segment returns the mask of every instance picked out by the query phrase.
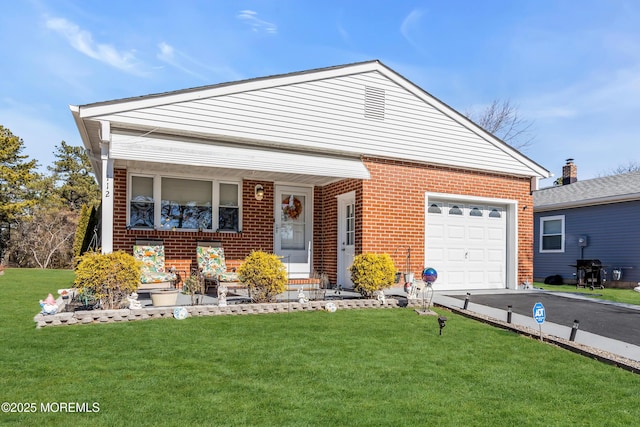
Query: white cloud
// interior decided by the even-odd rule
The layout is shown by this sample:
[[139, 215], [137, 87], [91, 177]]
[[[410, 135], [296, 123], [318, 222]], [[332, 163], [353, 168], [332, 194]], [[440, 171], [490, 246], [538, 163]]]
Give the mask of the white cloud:
[[416, 39], [416, 33], [419, 29], [422, 18], [424, 14], [422, 10], [418, 9], [414, 9], [405, 17], [400, 27], [400, 31], [402, 35], [409, 43], [413, 47], [417, 50], [421, 52], [423, 51], [419, 43]]
[[277, 25], [273, 23], [259, 19], [257, 12], [250, 10], [243, 10], [236, 16], [241, 20], [250, 26], [254, 32], [265, 32], [269, 34], [277, 34]]
[[[211, 83], [212, 79], [211, 75], [228, 80], [237, 80], [243, 77], [239, 73], [227, 66], [223, 66], [211, 67], [195, 59], [165, 42], [158, 43], [159, 52], [156, 57], [160, 60], [185, 73], [197, 78], [207, 83]], [[196, 69], [203, 71], [195, 71]]]
[[195, 77], [206, 82], [207, 78], [199, 73], [194, 71], [187, 67], [181, 64], [176, 57], [176, 55], [193, 63], [195, 61], [190, 58], [186, 55], [176, 51], [174, 47], [164, 42], [158, 43], [159, 53], [157, 54], [157, 58], [166, 63], [185, 73]]
[[46, 21], [46, 27], [57, 32], [66, 38], [73, 48], [93, 59], [103, 62], [113, 67], [132, 74], [140, 75], [145, 74], [138, 67], [135, 55], [133, 51], [120, 51], [111, 45], [95, 42], [90, 32], [82, 29], [77, 25], [63, 18], [51, 18]]

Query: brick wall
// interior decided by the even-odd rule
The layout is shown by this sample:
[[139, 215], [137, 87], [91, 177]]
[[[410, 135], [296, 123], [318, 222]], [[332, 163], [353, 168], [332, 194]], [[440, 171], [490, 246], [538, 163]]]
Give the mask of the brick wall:
[[419, 164], [409, 162], [366, 158], [365, 163], [372, 176], [371, 180], [363, 181], [361, 197], [367, 200], [367, 205], [362, 211], [361, 223], [362, 241], [361, 252], [386, 252], [391, 255], [398, 269], [406, 264], [406, 248], [411, 246], [411, 271], [417, 274], [421, 272], [424, 258], [424, 192], [447, 193], [480, 197], [509, 199], [518, 201], [520, 209], [518, 216], [519, 250], [518, 257], [518, 283], [532, 279], [533, 269], [533, 201], [530, 191], [530, 178], [519, 178], [506, 175]]
[[[196, 255], [196, 247], [197, 241], [206, 240], [221, 241], [224, 248], [228, 268], [237, 267], [252, 249], [273, 252], [273, 218], [274, 192], [273, 183], [247, 180], [242, 185], [243, 212], [242, 225], [242, 233], [216, 232], [193, 232], [162, 230], [126, 230], [127, 219], [126, 214], [127, 206], [126, 193], [127, 173], [125, 169], [115, 169], [114, 174], [114, 250], [122, 250], [131, 253], [136, 239], [162, 239], [165, 246], [165, 264], [182, 270], [189, 271], [197, 266]], [[264, 186], [265, 192], [263, 200], [257, 201], [254, 196], [255, 186], [258, 182]]]
[[[518, 282], [533, 279], [533, 206], [529, 179], [492, 173], [478, 172], [399, 161], [367, 158], [364, 161], [372, 176], [370, 180], [363, 181], [348, 179], [314, 189], [314, 218], [313, 239], [314, 243], [313, 264], [315, 272], [327, 274], [331, 283], [335, 283], [337, 275], [337, 196], [352, 191], [356, 191], [356, 254], [364, 252], [390, 253], [398, 269], [405, 270], [407, 246], [411, 248], [411, 270], [418, 275], [421, 271], [424, 255], [424, 192], [434, 192], [517, 200], [520, 207], [518, 215], [519, 249]], [[222, 241], [229, 267], [237, 267], [252, 249], [271, 252], [273, 248], [273, 226], [274, 184], [269, 182], [245, 180], [242, 187], [243, 207], [242, 233], [189, 232], [148, 230], [126, 230], [126, 170], [118, 168], [115, 172], [114, 227], [114, 248], [131, 252], [136, 238], [164, 239], [167, 265], [174, 265], [182, 270], [188, 270], [196, 265], [195, 247], [198, 240], [211, 240]], [[255, 201], [254, 188], [258, 182], [265, 187], [265, 195], [262, 201]]]
[[[315, 187], [314, 192], [314, 202], [315, 206], [314, 219], [314, 259], [314, 270], [319, 273], [327, 274], [331, 283], [336, 283], [337, 274], [338, 238], [338, 203], [337, 196], [352, 191], [356, 191], [356, 201], [355, 214], [357, 219], [362, 213], [362, 180], [347, 179], [322, 187]], [[355, 253], [361, 253], [362, 221], [356, 220]]]

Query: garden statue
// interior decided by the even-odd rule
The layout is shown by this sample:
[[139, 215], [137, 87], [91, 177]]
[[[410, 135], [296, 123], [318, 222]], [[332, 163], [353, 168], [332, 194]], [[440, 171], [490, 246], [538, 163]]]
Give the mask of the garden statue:
[[48, 294], [47, 298], [44, 301], [40, 300], [40, 305], [42, 308], [42, 314], [48, 315], [52, 315], [58, 312], [59, 307], [56, 302], [56, 301], [52, 295], [53, 294]]
[[219, 283], [217, 291], [218, 297], [218, 306], [222, 307], [226, 307], [227, 305], [227, 294], [228, 290], [227, 285], [223, 283]]
[[301, 287], [299, 290], [298, 296], [298, 300], [300, 304], [305, 304], [309, 302], [309, 300], [306, 296], [303, 289]]
[[130, 295], [127, 299], [129, 303], [129, 309], [141, 309], [142, 307], [141, 303], [138, 300], [138, 294], [134, 292], [130, 294]]
[[374, 292], [374, 295], [378, 301], [380, 301], [383, 305], [385, 302], [385, 295], [383, 290], [379, 290]]

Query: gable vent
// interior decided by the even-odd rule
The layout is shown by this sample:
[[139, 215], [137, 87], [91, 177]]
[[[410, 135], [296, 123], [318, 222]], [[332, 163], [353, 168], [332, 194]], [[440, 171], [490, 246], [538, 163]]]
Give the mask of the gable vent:
[[364, 117], [371, 119], [384, 120], [385, 106], [385, 90], [383, 89], [369, 86], [365, 86], [364, 109]]

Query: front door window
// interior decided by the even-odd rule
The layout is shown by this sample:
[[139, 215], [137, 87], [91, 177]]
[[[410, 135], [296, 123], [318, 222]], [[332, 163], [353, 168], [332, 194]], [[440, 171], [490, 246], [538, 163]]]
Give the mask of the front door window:
[[285, 250], [305, 250], [306, 234], [305, 236], [306, 224], [305, 211], [306, 199], [305, 195], [297, 194], [281, 195], [281, 225], [280, 230], [281, 248]]

